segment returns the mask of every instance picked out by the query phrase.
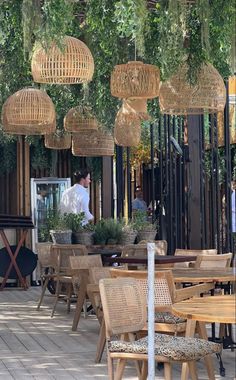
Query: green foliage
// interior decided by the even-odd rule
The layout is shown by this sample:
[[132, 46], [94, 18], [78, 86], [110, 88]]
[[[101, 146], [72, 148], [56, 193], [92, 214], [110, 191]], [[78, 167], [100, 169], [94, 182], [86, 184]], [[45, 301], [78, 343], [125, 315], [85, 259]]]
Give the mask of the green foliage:
[[72, 230], [73, 233], [75, 233], [83, 230], [83, 223], [85, 215], [85, 213], [83, 212], [75, 214], [76, 213], [65, 213], [64, 216], [65, 223], [68, 228]]
[[62, 214], [61, 214], [59, 210], [55, 209], [49, 209], [47, 212], [47, 223], [46, 223], [48, 231], [53, 230], [64, 230], [68, 229], [66, 222], [65, 216]]
[[52, 150], [48, 149], [45, 148], [43, 138], [38, 136], [28, 136], [27, 139], [30, 145], [30, 149], [31, 165], [33, 169], [49, 169], [52, 165]]
[[117, 244], [120, 242], [122, 235], [122, 224], [118, 221], [111, 218], [107, 218], [109, 219], [102, 219], [95, 225], [94, 234], [94, 238], [95, 244], [106, 244], [104, 245], [111, 244]]
[[133, 212], [133, 225], [135, 230], [139, 232], [140, 231], [155, 231], [157, 227], [157, 224], [155, 223], [150, 223], [147, 219], [147, 212], [142, 210], [135, 210], [135, 212]]

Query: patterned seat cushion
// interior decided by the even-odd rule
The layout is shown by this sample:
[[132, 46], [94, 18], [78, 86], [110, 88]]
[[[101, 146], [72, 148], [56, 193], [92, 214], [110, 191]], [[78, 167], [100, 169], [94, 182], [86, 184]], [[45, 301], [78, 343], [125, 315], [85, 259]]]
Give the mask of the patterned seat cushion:
[[[176, 337], [163, 334], [155, 334], [155, 355], [163, 356], [171, 360], [182, 361], [186, 361], [197, 360], [209, 354], [216, 353], [220, 352], [221, 348], [221, 344], [214, 343], [203, 339], [195, 338]], [[147, 354], [148, 340], [147, 336], [134, 342], [118, 341], [112, 341], [108, 342], [108, 347], [110, 352], [132, 353], [143, 354]]]
[[174, 315], [169, 312], [155, 312], [155, 323], [160, 323], [175, 324], [187, 322], [185, 321], [187, 320], [180, 317]]

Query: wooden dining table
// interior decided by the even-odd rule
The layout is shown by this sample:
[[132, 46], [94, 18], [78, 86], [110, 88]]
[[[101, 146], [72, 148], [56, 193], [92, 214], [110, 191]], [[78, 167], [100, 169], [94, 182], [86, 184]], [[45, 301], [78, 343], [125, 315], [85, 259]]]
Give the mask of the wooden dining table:
[[[131, 256], [123, 257], [108, 257], [105, 254], [103, 257], [103, 262], [108, 263], [112, 264], [113, 263], [124, 264], [122, 263], [138, 265], [139, 264], [147, 264], [148, 260], [147, 256], [135, 256], [129, 257]], [[175, 256], [171, 255], [163, 256], [159, 255], [161, 256], [155, 256], [155, 264], [161, 264], [162, 266], [165, 264], [173, 264], [175, 263], [195, 261], [197, 256]]]
[[173, 274], [174, 280], [177, 283], [187, 283], [216, 282], [235, 282], [235, 276], [233, 272], [232, 268], [218, 268], [209, 270], [205, 269], [183, 268], [184, 269], [175, 268], [171, 268]]
[[[172, 311], [177, 316], [187, 319], [186, 336], [194, 336], [197, 326], [200, 337], [204, 339], [208, 339], [205, 323], [214, 323], [214, 322], [231, 324], [236, 323], [236, 299], [234, 294], [232, 295], [228, 295], [205, 297], [197, 297], [173, 304]], [[215, 379], [214, 368], [211, 355], [210, 355], [205, 358], [209, 379]], [[182, 368], [182, 373], [181, 380], [184, 380], [188, 378], [188, 368], [185, 362]]]

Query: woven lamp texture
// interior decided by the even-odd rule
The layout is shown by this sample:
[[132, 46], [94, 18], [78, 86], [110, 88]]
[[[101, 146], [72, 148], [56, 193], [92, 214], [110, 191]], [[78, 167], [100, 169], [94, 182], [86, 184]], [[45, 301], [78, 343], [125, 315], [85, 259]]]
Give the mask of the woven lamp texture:
[[139, 116], [140, 120], [145, 121], [150, 120], [150, 115], [148, 114], [147, 107], [147, 100], [145, 99], [139, 99], [131, 98], [133, 99], [127, 98], [129, 99], [124, 99], [123, 102], [133, 109], [137, 114]]
[[64, 119], [64, 128], [66, 131], [73, 132], [78, 132], [84, 130], [97, 130], [98, 128], [98, 123], [96, 119], [92, 114], [90, 108], [83, 106], [78, 106], [69, 110]]
[[32, 88], [26, 88], [16, 92], [7, 99], [2, 108], [2, 118], [3, 130], [8, 133], [20, 135], [39, 135], [53, 133], [56, 127], [56, 115], [54, 106], [52, 101], [45, 91]]
[[218, 72], [211, 64], [207, 63], [208, 64], [203, 64], [198, 76], [197, 84], [191, 87], [187, 81], [187, 65], [183, 65], [174, 76], [165, 82], [162, 83], [160, 87], [160, 92], [159, 99], [161, 112], [165, 114], [183, 115], [184, 114], [203, 114], [204, 112], [213, 113], [223, 111], [226, 103], [226, 94], [224, 82], [222, 78]]
[[139, 117], [137, 113], [125, 102], [124, 102], [121, 108], [118, 112], [116, 117], [114, 131], [114, 139], [116, 144], [119, 145], [129, 147], [136, 146], [139, 144], [141, 137], [141, 122]]
[[73, 133], [72, 138], [72, 154], [76, 156], [92, 157], [105, 156], [114, 156], [114, 140], [112, 136], [108, 133], [100, 129], [97, 131], [82, 131], [79, 133]]
[[54, 134], [46, 135], [45, 136], [45, 147], [51, 149], [59, 150], [66, 149], [70, 149], [71, 147], [71, 134], [67, 133], [66, 133], [62, 135], [55, 133]]
[[116, 65], [111, 75], [111, 81], [110, 85], [111, 89], [111, 94], [116, 97], [121, 98], [156, 98], [159, 94], [160, 72], [157, 66], [146, 64], [140, 61], [131, 61], [126, 64]]
[[51, 48], [47, 51], [41, 46], [35, 49], [32, 58], [31, 65], [32, 75], [35, 82], [44, 83], [64, 84], [83, 83], [91, 81], [94, 73], [94, 61], [91, 53], [88, 47], [81, 41], [73, 37], [65, 36], [61, 51], [55, 44], [52, 44]]

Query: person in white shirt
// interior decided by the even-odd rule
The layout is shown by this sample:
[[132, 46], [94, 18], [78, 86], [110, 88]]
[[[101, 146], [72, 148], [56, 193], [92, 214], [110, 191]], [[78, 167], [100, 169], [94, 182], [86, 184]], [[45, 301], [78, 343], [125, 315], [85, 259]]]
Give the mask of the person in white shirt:
[[85, 216], [84, 218], [83, 225], [87, 224], [94, 219], [93, 215], [89, 212], [89, 197], [88, 188], [91, 181], [90, 174], [86, 168], [81, 170], [74, 173], [75, 183], [73, 186], [63, 192], [59, 208], [61, 213], [79, 213], [84, 212]]

